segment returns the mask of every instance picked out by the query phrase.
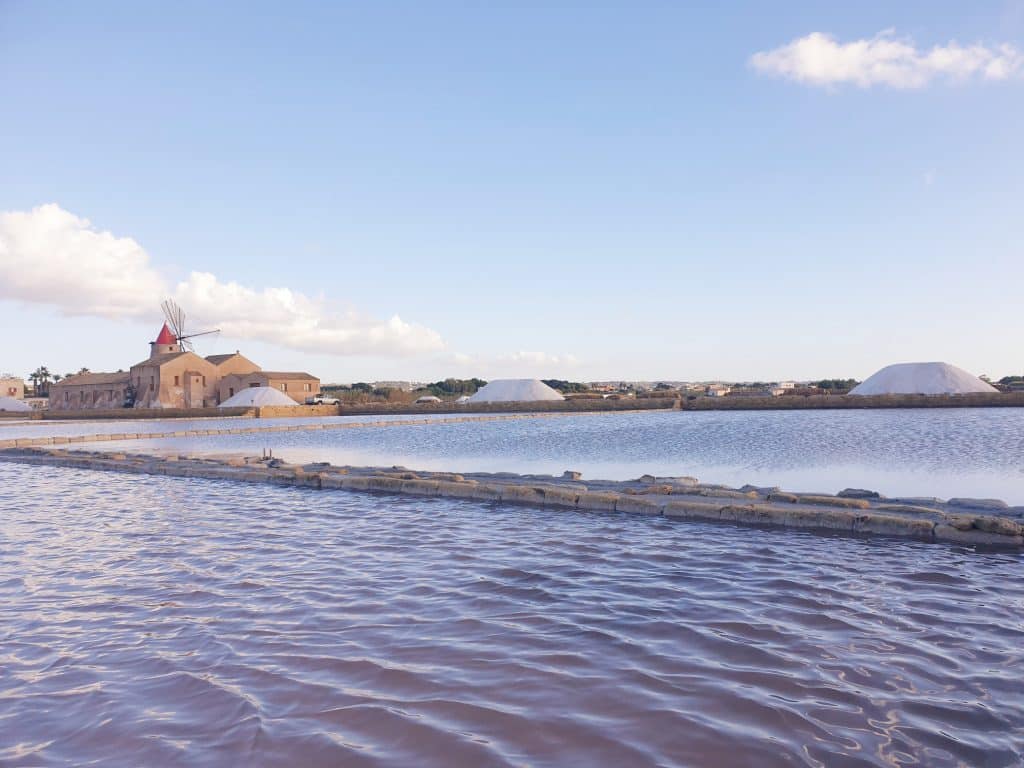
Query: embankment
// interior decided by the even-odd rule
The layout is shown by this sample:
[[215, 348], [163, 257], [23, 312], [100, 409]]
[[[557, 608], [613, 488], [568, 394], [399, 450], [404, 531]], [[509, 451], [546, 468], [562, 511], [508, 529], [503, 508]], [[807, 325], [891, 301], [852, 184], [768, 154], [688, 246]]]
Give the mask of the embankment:
[[1024, 407], [1024, 392], [1005, 393], [976, 393], [957, 395], [889, 395], [867, 396], [829, 395], [764, 397], [700, 397], [684, 400], [680, 406], [681, 410], [785, 410], [939, 408], [1012, 407]]
[[66, 436], [23, 437], [10, 439], [0, 439], [0, 451], [5, 449], [101, 442], [169, 438], [186, 438], [225, 435], [232, 435], [303, 431], [356, 429], [386, 427], [398, 427], [477, 422], [505, 421], [538, 418], [552, 418], [575, 414], [559, 413], [520, 413], [522, 414], [463, 415], [426, 419], [394, 419], [382, 421], [348, 422], [297, 422], [288, 424], [227, 427], [208, 429], [195, 428], [186, 430], [173, 430], [115, 433], [106, 433]]
[[1001, 507], [989, 500], [959, 499], [925, 507], [853, 491], [834, 496], [800, 494], [746, 486], [739, 489], [699, 484], [695, 478], [645, 476], [631, 482], [583, 481], [579, 473], [567, 472], [561, 477], [502, 474], [464, 475], [440, 472], [412, 472], [402, 468], [340, 467], [322, 463], [299, 466], [257, 457], [199, 458], [184, 456], [169, 457], [44, 449], [11, 449], [0, 452], [0, 460], [26, 463], [141, 474], [278, 484], [323, 490], [371, 492], [468, 499], [585, 512], [616, 512], [745, 525], [778, 526], [843, 533], [908, 537], [924, 541], [1016, 548], [1024, 547], [1024, 527], [1020, 509]]

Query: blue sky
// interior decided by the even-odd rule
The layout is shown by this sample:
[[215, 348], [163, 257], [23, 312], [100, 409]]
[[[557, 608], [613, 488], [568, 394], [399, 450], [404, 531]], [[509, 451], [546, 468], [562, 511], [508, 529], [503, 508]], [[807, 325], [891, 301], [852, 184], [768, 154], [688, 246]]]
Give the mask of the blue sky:
[[[226, 329], [199, 347], [203, 355], [240, 348], [268, 369], [306, 369], [332, 381], [514, 375], [591, 379], [760, 379], [865, 376], [887, 363], [939, 359], [994, 376], [1024, 372], [1019, 296], [1024, 282], [1024, 68], [1015, 57], [1024, 46], [1024, 2], [789, 3], [782, 9], [755, 2], [703, 8], [681, 3], [519, 4], [500, 9], [477, 3], [95, 4], [0, 1], [0, 211], [15, 213], [0, 232], [0, 369], [26, 374], [41, 363], [56, 371], [125, 368], [145, 356], [165, 295], [176, 295], [197, 323]], [[794, 76], [787, 46], [818, 32], [840, 45], [867, 40], [867, 49], [838, 49], [836, 63]], [[922, 54], [895, 75], [878, 75], [870, 57], [891, 41]], [[1001, 69], [973, 69], [963, 56], [937, 71], [926, 53], [954, 42]], [[87, 298], [114, 288], [94, 275], [103, 270], [135, 297], [106, 308]], [[273, 323], [247, 324], [246, 307]], [[780, 50], [761, 68], [750, 57]], [[847, 66], [856, 68], [869, 82], [849, 81]], [[214, 275], [202, 287], [191, 272]]]

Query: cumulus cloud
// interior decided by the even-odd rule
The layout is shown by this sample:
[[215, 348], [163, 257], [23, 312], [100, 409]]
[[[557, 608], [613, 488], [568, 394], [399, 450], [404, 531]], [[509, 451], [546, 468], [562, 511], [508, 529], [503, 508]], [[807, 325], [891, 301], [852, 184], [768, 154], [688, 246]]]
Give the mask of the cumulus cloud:
[[232, 281], [224, 282], [208, 272], [194, 272], [174, 287], [151, 263], [147, 252], [133, 239], [98, 230], [86, 219], [75, 215], [52, 203], [29, 211], [0, 212], [0, 299], [53, 306], [66, 315], [91, 316], [112, 319], [156, 319], [161, 299], [172, 296], [192, 315], [233, 338], [260, 340], [295, 349], [338, 354], [404, 355], [436, 352], [445, 346], [441, 336], [431, 329], [405, 322], [397, 315], [385, 321], [364, 316], [353, 310], [334, 311], [324, 299], [310, 297], [287, 288], [252, 288]]
[[164, 280], [150, 264], [148, 255], [138, 243], [131, 239], [95, 229], [88, 220], [74, 215], [52, 203], [31, 210], [0, 213], [0, 298], [56, 306], [71, 315], [89, 315], [112, 319], [132, 318], [152, 312], [165, 288]]
[[257, 339], [301, 350], [345, 354], [371, 354], [382, 353], [403, 355], [433, 352], [445, 347], [440, 335], [427, 328], [405, 322], [397, 314], [386, 321], [365, 317], [352, 310], [335, 313], [329, 311], [324, 300], [312, 298], [286, 288], [253, 289], [234, 282], [222, 282], [213, 274], [193, 271], [187, 280], [179, 283], [174, 293], [176, 300], [192, 314], [216, 325], [226, 336], [243, 339]]
[[960, 82], [976, 79], [994, 81], [1006, 79], [1024, 74], [1024, 54], [1011, 44], [985, 45], [980, 43], [966, 46], [954, 42], [921, 50], [909, 38], [897, 38], [890, 29], [871, 38], [842, 43], [826, 33], [815, 32], [772, 50], [755, 53], [750, 59], [751, 66], [760, 72], [815, 86], [828, 86], [851, 84], [864, 88], [879, 84], [901, 89], [922, 88], [937, 79]]

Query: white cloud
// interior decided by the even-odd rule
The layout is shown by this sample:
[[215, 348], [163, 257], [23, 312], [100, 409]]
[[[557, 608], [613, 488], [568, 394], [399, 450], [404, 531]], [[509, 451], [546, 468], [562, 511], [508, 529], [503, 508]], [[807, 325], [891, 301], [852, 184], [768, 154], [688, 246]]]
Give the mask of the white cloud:
[[187, 281], [179, 283], [174, 293], [175, 299], [194, 316], [218, 327], [225, 336], [242, 339], [257, 339], [300, 350], [344, 354], [390, 354], [405, 355], [434, 352], [445, 347], [439, 334], [427, 328], [407, 323], [397, 315], [385, 321], [365, 317], [352, 310], [332, 314], [323, 299], [314, 299], [286, 288], [267, 288], [258, 291], [234, 282], [221, 282], [212, 273], [192, 272]]
[[938, 78], [960, 82], [976, 79], [987, 80], [1003, 80], [1024, 74], [1024, 54], [1012, 45], [1002, 44], [991, 46], [980, 44], [965, 46], [952, 42], [926, 50], [917, 48], [911, 39], [895, 37], [892, 30], [886, 30], [872, 38], [840, 43], [832, 36], [819, 32], [812, 33], [773, 50], [755, 53], [750, 59], [751, 66], [761, 72], [816, 86], [851, 84], [864, 88], [880, 84], [902, 89], [922, 88]]
[[174, 288], [152, 264], [146, 251], [134, 240], [98, 230], [87, 220], [64, 210], [52, 203], [31, 210], [0, 213], [0, 299], [52, 306], [68, 316], [93, 316], [111, 319], [156, 319], [162, 299], [172, 295], [195, 318], [220, 329], [226, 337], [264, 341], [299, 350], [341, 354], [399, 355], [438, 352], [446, 345], [436, 331], [406, 322], [396, 315], [385, 321], [364, 317], [353, 310], [333, 311], [325, 301], [285, 288], [256, 289], [233, 282], [224, 282], [207, 272], [194, 272]]
[[27, 211], [0, 212], [0, 298], [56, 306], [69, 315], [87, 315], [113, 319], [136, 317], [158, 308], [160, 296], [165, 289], [163, 279], [150, 265], [148, 255], [136, 241], [95, 229], [88, 220], [74, 215], [52, 203]]

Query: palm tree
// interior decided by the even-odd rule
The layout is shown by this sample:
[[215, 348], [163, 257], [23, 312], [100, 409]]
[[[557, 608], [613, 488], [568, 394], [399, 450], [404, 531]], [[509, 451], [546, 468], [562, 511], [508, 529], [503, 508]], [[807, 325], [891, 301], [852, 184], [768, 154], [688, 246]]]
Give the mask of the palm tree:
[[79, 375], [82, 374], [90, 373], [91, 372], [88, 368], [83, 366], [78, 372]]
[[51, 374], [46, 366], [39, 366], [29, 377], [34, 386], [34, 391], [37, 396], [48, 396], [48, 386], [51, 379]]

